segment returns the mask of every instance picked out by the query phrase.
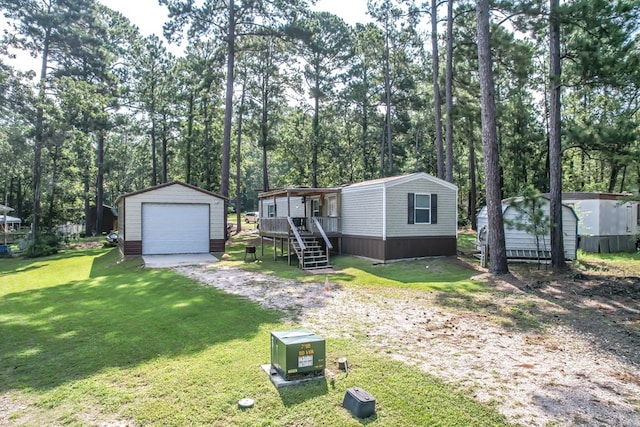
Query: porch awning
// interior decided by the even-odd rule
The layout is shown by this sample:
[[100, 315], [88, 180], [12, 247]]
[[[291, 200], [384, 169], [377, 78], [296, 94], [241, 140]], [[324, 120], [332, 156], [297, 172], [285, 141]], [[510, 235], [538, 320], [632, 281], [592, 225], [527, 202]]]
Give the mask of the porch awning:
[[259, 192], [259, 198], [287, 197], [288, 196], [292, 197], [299, 196], [311, 196], [325, 194], [336, 193], [341, 191], [342, 187], [329, 187], [319, 188], [302, 187], [298, 188], [287, 188], [275, 189], [265, 192]]

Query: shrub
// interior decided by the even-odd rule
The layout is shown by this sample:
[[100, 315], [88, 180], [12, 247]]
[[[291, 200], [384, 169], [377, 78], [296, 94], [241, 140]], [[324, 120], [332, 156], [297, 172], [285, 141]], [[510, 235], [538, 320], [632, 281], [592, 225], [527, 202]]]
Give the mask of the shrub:
[[39, 236], [36, 240], [35, 244], [31, 244], [26, 248], [25, 252], [25, 256], [30, 258], [34, 258], [46, 256], [54, 254], [58, 252], [58, 246], [60, 242], [60, 237], [54, 234], [44, 234]]

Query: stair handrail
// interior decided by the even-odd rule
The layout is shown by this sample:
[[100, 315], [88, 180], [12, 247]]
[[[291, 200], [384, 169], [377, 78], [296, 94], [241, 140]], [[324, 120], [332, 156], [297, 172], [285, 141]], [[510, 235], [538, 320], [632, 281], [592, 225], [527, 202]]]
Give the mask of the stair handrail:
[[293, 233], [299, 245], [301, 250], [304, 251], [306, 250], [306, 246], [297, 229], [297, 228], [294, 223], [292, 217], [288, 216], [287, 215], [287, 219], [289, 224], [290, 230], [294, 232]]
[[316, 228], [320, 233], [325, 242], [327, 249], [333, 249], [333, 247], [323, 228], [317, 218], [318, 217], [313, 217], [313, 220]]

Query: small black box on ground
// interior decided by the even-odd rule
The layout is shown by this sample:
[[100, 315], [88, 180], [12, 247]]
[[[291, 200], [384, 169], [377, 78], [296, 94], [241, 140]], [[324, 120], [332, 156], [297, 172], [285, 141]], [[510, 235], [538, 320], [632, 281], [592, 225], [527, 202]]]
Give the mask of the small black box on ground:
[[347, 389], [344, 397], [342, 406], [351, 412], [356, 418], [367, 418], [371, 416], [375, 413], [375, 398], [370, 394], [364, 390], [359, 388], [351, 388]]

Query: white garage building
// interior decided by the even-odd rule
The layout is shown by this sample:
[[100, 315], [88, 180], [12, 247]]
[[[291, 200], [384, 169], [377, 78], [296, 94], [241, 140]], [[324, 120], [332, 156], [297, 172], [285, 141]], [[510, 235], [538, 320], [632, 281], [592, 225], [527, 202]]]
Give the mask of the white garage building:
[[119, 247], [124, 255], [176, 254], [224, 252], [225, 238], [224, 220], [225, 208], [224, 197], [185, 183], [174, 181], [123, 195], [117, 199], [118, 217]]

